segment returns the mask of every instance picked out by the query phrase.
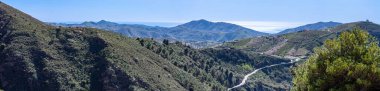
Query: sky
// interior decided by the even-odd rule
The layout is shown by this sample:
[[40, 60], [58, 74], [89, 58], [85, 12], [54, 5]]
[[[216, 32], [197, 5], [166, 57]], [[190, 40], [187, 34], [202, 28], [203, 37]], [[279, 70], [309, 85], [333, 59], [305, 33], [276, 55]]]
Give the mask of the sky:
[[210, 21], [219, 22], [225, 22], [237, 24], [249, 28], [259, 31], [270, 33], [275, 33], [287, 28], [290, 28], [310, 23], [325, 21], [323, 22], [333, 21], [345, 23], [359, 21], [369, 20], [376, 23], [380, 23], [380, 0], [0, 0], [3, 2], [31, 15], [44, 22], [72, 22], [95, 21], [106, 20], [108, 21], [130, 23], [138, 23], [150, 25], [164, 26], [168, 27], [173, 26], [193, 20], [205, 19]]

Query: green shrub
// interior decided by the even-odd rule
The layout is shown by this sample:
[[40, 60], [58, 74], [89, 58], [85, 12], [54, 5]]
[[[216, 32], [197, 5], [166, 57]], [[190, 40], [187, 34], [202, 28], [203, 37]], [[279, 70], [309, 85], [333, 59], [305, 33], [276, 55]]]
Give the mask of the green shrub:
[[341, 33], [339, 37], [335, 39], [325, 41], [323, 46], [315, 49], [315, 53], [302, 65], [295, 70], [295, 77], [293, 80], [294, 86], [292, 90], [299, 91], [304, 91], [308, 90], [315, 91], [368, 91], [380, 90], [380, 69], [379, 65], [380, 59], [380, 49], [377, 40], [372, 36], [368, 33], [360, 29], [354, 29], [354, 30], [346, 32]]
[[248, 64], [242, 64], [241, 67], [245, 70], [252, 70], [253, 69], [252, 65]]

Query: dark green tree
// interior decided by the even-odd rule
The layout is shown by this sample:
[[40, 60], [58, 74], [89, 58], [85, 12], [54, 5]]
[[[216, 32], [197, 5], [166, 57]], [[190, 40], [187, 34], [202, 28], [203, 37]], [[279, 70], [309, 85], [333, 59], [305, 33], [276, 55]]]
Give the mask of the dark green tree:
[[169, 45], [169, 40], [165, 39], [163, 40], [163, 44], [168, 45]]
[[380, 91], [380, 51], [377, 40], [367, 32], [360, 29], [352, 29], [354, 30], [341, 33], [339, 37], [337, 38], [325, 41], [323, 46], [315, 49], [315, 52], [306, 62], [295, 69], [295, 77], [293, 80], [294, 85], [292, 90], [297, 91]]

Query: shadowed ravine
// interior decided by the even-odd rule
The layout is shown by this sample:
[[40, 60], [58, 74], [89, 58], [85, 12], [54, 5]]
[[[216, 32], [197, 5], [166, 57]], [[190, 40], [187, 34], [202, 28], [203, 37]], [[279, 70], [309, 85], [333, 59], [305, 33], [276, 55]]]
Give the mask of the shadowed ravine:
[[263, 69], [272, 67], [281, 65], [290, 64], [297, 62], [301, 59], [299, 58], [295, 58], [290, 61], [292, 62], [284, 63], [274, 64], [270, 65], [260, 68], [259, 68], [248, 74], [244, 76], [244, 77], [241, 83], [237, 85], [230, 88], [228, 88], [228, 91], [232, 89], [240, 87], [246, 84], [246, 82], [251, 75], [255, 74], [259, 71]]

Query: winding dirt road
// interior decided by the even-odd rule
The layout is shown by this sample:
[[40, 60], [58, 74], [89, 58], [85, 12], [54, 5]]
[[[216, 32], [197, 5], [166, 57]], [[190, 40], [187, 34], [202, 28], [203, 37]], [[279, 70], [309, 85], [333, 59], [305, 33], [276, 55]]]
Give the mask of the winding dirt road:
[[241, 83], [237, 85], [230, 88], [228, 88], [228, 91], [232, 89], [240, 87], [246, 84], [246, 82], [250, 76], [254, 74], [263, 69], [272, 67], [281, 65], [290, 64], [297, 62], [302, 58], [293, 57], [295, 58], [290, 60], [292, 61], [291, 62], [285, 63], [274, 64], [270, 65], [257, 69], [250, 73], [244, 76], [244, 77]]

